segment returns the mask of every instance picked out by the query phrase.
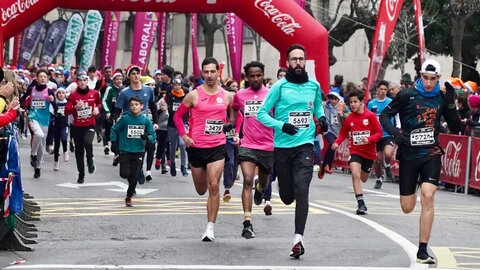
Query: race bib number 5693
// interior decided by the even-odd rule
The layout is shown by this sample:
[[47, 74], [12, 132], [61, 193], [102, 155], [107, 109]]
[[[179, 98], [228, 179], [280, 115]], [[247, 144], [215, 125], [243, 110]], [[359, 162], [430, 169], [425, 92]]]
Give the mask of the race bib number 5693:
[[290, 112], [289, 115], [289, 123], [293, 125], [298, 128], [309, 128], [310, 124], [311, 116], [310, 112]]

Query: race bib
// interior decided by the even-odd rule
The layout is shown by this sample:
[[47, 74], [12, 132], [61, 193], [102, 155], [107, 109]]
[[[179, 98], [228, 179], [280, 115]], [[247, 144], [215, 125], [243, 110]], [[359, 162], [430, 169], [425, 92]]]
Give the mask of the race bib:
[[354, 145], [361, 145], [365, 144], [362, 139], [370, 137], [370, 131], [353, 131], [352, 134], [352, 140]]
[[298, 128], [309, 128], [310, 124], [311, 116], [310, 112], [290, 112], [289, 115], [289, 123], [293, 125]]
[[65, 107], [59, 107], [57, 111], [58, 114], [65, 115]]
[[234, 137], [235, 133], [235, 129], [234, 129], [230, 130], [230, 131], [226, 133], [226, 138], [228, 139], [232, 139]]
[[418, 146], [431, 145], [435, 143], [434, 133], [434, 129], [430, 127], [426, 128], [419, 128], [412, 131], [411, 132], [410, 137], [410, 141], [412, 146]]
[[177, 111], [181, 103], [174, 102], [172, 105], [172, 109], [175, 113]]
[[88, 106], [80, 109], [77, 109], [77, 115], [79, 119], [83, 119], [90, 118], [92, 115], [92, 107]]
[[224, 121], [222, 120], [206, 120], [205, 124], [205, 128], [204, 133], [208, 135], [218, 135], [222, 133]]
[[45, 109], [45, 99], [33, 98], [31, 101], [31, 107], [34, 109]]
[[252, 100], [249, 100], [245, 101], [244, 109], [244, 113], [245, 117], [255, 117], [257, 114], [263, 102], [263, 101]]
[[337, 115], [333, 115], [331, 119], [331, 123], [333, 126], [337, 126], [341, 125], [338, 123], [340, 123]]
[[127, 138], [135, 139], [139, 139], [144, 133], [145, 126], [143, 125], [128, 125], [127, 130]]

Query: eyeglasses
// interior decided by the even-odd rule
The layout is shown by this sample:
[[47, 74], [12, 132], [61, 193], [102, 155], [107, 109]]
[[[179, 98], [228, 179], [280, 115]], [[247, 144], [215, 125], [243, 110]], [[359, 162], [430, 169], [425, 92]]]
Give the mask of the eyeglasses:
[[291, 62], [295, 62], [299, 61], [300, 62], [304, 62], [305, 60], [305, 58], [303, 57], [293, 57], [289, 59]]

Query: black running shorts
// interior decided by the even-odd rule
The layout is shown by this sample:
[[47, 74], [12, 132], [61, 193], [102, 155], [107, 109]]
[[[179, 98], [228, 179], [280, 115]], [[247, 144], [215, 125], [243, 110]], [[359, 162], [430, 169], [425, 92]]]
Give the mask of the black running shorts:
[[239, 150], [238, 159], [239, 163], [244, 162], [242, 161], [256, 163], [261, 171], [266, 174], [270, 174], [273, 166], [274, 160], [273, 151], [269, 151], [259, 150], [242, 147], [240, 147]]
[[374, 160], [372, 160], [368, 159], [356, 154], [353, 154], [350, 156], [349, 163], [355, 162], [361, 164], [361, 170], [366, 173], [370, 173], [371, 170], [374, 162]]
[[225, 159], [226, 152], [225, 145], [221, 145], [211, 148], [201, 148], [187, 147], [186, 149], [188, 156], [188, 160], [192, 167], [199, 168], [206, 168], [207, 164], [220, 160]]
[[439, 181], [440, 176], [441, 164], [441, 156], [430, 156], [423, 158], [419, 159], [407, 160], [400, 160], [399, 175], [399, 181], [400, 195], [407, 196], [415, 194], [417, 186], [421, 185], [422, 183], [427, 182], [437, 186]]
[[384, 137], [379, 140], [376, 144], [376, 151], [378, 152], [382, 152], [384, 149], [386, 145], [394, 146], [394, 138], [390, 136], [386, 137]]

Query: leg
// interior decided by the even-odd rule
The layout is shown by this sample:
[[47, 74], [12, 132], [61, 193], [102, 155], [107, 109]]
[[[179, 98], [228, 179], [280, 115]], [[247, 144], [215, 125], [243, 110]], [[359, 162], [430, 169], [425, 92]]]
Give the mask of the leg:
[[352, 174], [352, 184], [354, 191], [355, 195], [358, 195], [363, 193], [362, 190], [362, 180], [361, 163], [356, 162], [352, 162], [350, 163], [350, 167]]
[[255, 175], [255, 169], [257, 166], [255, 163], [251, 162], [244, 161], [240, 163], [243, 175], [242, 203], [245, 219], [246, 220], [251, 220], [252, 202], [252, 195], [253, 179]]
[[284, 204], [289, 205], [293, 202], [295, 198], [294, 193], [294, 185], [292, 173], [293, 165], [292, 161], [289, 157], [290, 152], [286, 149], [275, 148], [274, 152], [275, 166], [275, 170], [277, 173], [279, 188], [279, 192], [281, 200]]
[[134, 195], [136, 186], [137, 186], [138, 180], [138, 176], [143, 164], [143, 159], [144, 153], [139, 153], [141, 154], [130, 154], [130, 158], [128, 159], [130, 164], [130, 174], [128, 177], [129, 186], [127, 192], [127, 198], [131, 198]]
[[[36, 120], [31, 120], [29, 123], [30, 128], [33, 135], [32, 137], [31, 146], [31, 155], [37, 157], [39, 150], [40, 152], [42, 142], [45, 136], [45, 134], [42, 128]], [[33, 166], [36, 167], [36, 166], [37, 165]]]
[[86, 131], [84, 137], [84, 146], [86, 153], [87, 163], [92, 163], [93, 161], [93, 141], [95, 133], [95, 132], [92, 126], [91, 128], [86, 128]]
[[60, 148], [61, 134], [61, 128], [55, 126], [54, 135], [54, 161], [57, 162], [58, 162]]
[[203, 168], [201, 168], [191, 167], [192, 175], [192, 177], [194, 184], [196, 190], [199, 195], [204, 195], [206, 192], [208, 188], [207, 177], [207, 170]]
[[85, 151], [84, 144], [85, 128], [77, 127], [72, 127], [72, 130], [71, 135], [73, 138], [75, 146], [75, 155], [77, 167], [79, 174], [84, 175], [85, 170], [84, 159], [84, 153]]
[[437, 189], [437, 186], [427, 182], [424, 182], [421, 186], [421, 205], [422, 207], [420, 217], [420, 242], [427, 243], [429, 242], [432, 227], [434, 218], [434, 199], [435, 193]]
[[207, 164], [207, 177], [209, 194], [208, 197], [207, 208], [208, 222], [212, 222], [215, 223], [217, 216], [220, 202], [219, 187], [219, 183], [221, 175], [223, 171], [224, 163], [224, 159], [216, 161]]
[[152, 142], [147, 141], [146, 146], [146, 154], [147, 158], [146, 167], [146, 171], [151, 171], [151, 169], [153, 162], [155, 147], [155, 143], [150, 143]]
[[311, 144], [302, 146], [297, 149], [297, 153], [293, 164], [293, 169], [294, 189], [296, 206], [295, 211], [295, 234], [303, 235], [304, 233], [306, 222], [308, 216], [309, 202], [309, 187], [312, 179], [313, 171], [313, 148]]
[[227, 155], [228, 157], [228, 162], [225, 162], [224, 167], [224, 173], [223, 175], [224, 179], [223, 184], [224, 182], [224, 188], [227, 189], [231, 188], [233, 184], [233, 182], [236, 176], [234, 173], [235, 160], [234, 159], [234, 151], [235, 147], [234, 145], [227, 142], [226, 147], [225, 145]]

